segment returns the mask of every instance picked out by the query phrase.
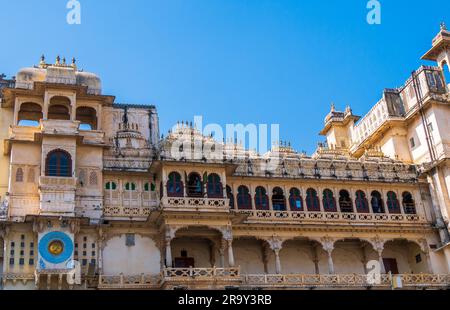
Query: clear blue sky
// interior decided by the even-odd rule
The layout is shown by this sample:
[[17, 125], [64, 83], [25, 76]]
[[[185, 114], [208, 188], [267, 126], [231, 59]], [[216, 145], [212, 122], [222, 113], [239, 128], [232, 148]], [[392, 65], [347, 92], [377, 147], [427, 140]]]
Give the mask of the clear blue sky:
[[80, 0], [82, 7], [82, 25], [70, 25], [66, 23], [66, 0], [0, 0], [0, 21], [2, 25], [0, 56], [0, 71], [12, 76], [22, 67], [37, 64], [43, 52], [51, 62], [58, 54], [69, 59], [75, 55], [81, 68], [98, 74], [102, 77], [104, 93], [117, 96], [117, 102], [155, 104], [159, 110], [162, 132], [166, 132], [177, 120], [193, 120], [194, 115], [203, 115], [206, 123], [279, 123], [281, 127], [281, 138], [292, 142], [296, 149], [313, 153], [317, 142], [324, 139], [318, 135], [332, 101], [342, 110], [348, 103], [357, 114], [364, 115], [381, 97], [382, 89], [400, 86], [407, 79], [412, 70], [424, 63], [419, 58], [431, 47], [431, 40], [438, 31], [440, 21], [445, 20], [449, 25], [450, 0], [380, 0], [382, 7], [382, 24], [373, 26], [366, 24], [366, 0], [326, 0], [321, 1], [279, 0], [132, 0], [123, 1]]

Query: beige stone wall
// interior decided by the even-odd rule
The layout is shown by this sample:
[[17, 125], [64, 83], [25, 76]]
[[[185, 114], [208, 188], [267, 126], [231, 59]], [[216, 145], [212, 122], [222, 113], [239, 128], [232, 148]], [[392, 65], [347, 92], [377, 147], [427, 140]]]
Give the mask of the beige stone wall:
[[103, 266], [104, 274], [111, 275], [118, 275], [122, 273], [126, 275], [138, 275], [142, 273], [149, 274], [160, 274], [160, 252], [153, 239], [135, 234], [135, 246], [127, 247], [125, 243], [126, 236], [122, 233], [120, 236], [116, 236], [106, 241], [105, 247], [103, 251]]

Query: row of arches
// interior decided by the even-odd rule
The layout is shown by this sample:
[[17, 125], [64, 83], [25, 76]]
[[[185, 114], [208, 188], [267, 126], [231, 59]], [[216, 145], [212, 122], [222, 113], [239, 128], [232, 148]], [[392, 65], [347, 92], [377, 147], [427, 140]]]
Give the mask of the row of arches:
[[[41, 105], [33, 102], [26, 102], [21, 104], [18, 116], [17, 124], [20, 126], [38, 127], [41, 119], [44, 119], [44, 114]], [[49, 105], [47, 115], [47, 119], [52, 120], [71, 120], [71, 104], [69, 98], [57, 96], [52, 98]], [[81, 121], [80, 130], [97, 130], [97, 112], [94, 108], [82, 106], [77, 108], [76, 111], [75, 120]]]
[[[274, 211], [303, 211], [320, 212], [322, 207], [324, 212], [361, 213], [379, 213], [402, 214], [401, 205], [404, 214], [416, 214], [415, 202], [411, 193], [406, 191], [402, 195], [401, 204], [395, 192], [389, 191], [386, 196], [386, 204], [379, 191], [372, 191], [370, 199], [362, 189], [355, 192], [355, 200], [353, 201], [348, 191], [344, 189], [339, 192], [339, 198], [335, 199], [333, 191], [326, 189], [322, 192], [322, 199], [320, 199], [317, 190], [310, 188], [307, 190], [305, 199], [304, 200], [299, 189], [294, 187], [290, 189], [288, 199], [285, 195], [283, 190], [279, 187], [274, 187], [272, 194], [272, 207]], [[255, 189], [255, 194], [252, 200], [248, 186], [243, 185], [238, 187], [238, 192], [236, 196], [237, 208], [241, 210], [252, 210], [254, 205], [255, 210], [269, 210], [269, 197], [265, 187], [259, 186]], [[230, 208], [235, 208], [235, 199], [231, 187], [227, 186], [227, 196], [230, 201]]]
[[[139, 189], [138, 185], [134, 182], [125, 182], [123, 186], [123, 190], [125, 191], [134, 192], [139, 190]], [[118, 186], [116, 182], [112, 181], [109, 181], [105, 183], [105, 190], [108, 191], [117, 191], [119, 187]], [[142, 187], [142, 191], [146, 192], [155, 191], [156, 189], [154, 184], [153, 183], [145, 182]]]
[[178, 172], [173, 172], [168, 175], [168, 180], [166, 185], [167, 195], [169, 197], [185, 197], [185, 190], [188, 197], [204, 197], [206, 193], [209, 198], [223, 198], [223, 187], [220, 176], [214, 173], [207, 175], [206, 173], [202, 178], [199, 174], [195, 172], [191, 173], [186, 177], [187, 183], [185, 189], [181, 176]]

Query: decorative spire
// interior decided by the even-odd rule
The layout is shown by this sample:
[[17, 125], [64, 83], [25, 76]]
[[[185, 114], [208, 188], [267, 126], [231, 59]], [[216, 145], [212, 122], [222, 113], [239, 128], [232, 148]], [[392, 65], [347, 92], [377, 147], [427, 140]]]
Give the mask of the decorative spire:
[[443, 20], [440, 24], [440, 29], [443, 31], [447, 30], [447, 29], [446, 25], [444, 21]]
[[56, 62], [55, 63], [56, 65], [60, 65], [60, 63], [61, 59], [59, 55], [56, 57]]
[[63, 61], [63, 65], [67, 64], [66, 63], [66, 58], [65, 57], [61, 60]]
[[334, 112], [336, 111], [334, 102], [332, 102], [331, 105], [331, 110], [329, 111]]

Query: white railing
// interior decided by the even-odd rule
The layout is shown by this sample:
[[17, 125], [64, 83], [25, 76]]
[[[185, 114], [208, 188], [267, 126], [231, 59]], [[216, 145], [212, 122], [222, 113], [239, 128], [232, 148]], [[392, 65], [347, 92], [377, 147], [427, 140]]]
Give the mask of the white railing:
[[248, 221], [272, 221], [276, 220], [302, 222], [316, 222], [320, 221], [325, 222], [337, 222], [346, 223], [350, 222], [365, 223], [392, 223], [396, 224], [403, 223], [407, 224], [410, 223], [427, 223], [426, 219], [422, 216], [418, 215], [394, 214], [382, 214], [360, 213], [323, 212], [310, 212], [278, 211], [242, 210], [237, 210], [237, 214], [248, 214]]
[[369, 279], [368, 275], [360, 274], [347, 274], [325, 275], [306, 275], [302, 274], [296, 275], [246, 275], [242, 276], [243, 280], [243, 286], [254, 287], [290, 287], [294, 288], [305, 287], [321, 287], [325, 288], [344, 287], [385, 287], [383, 288], [393, 287], [394, 281], [398, 284], [401, 283], [402, 287], [446, 287], [450, 286], [450, 275], [418, 274], [403, 274], [399, 275], [383, 274], [377, 279]]

